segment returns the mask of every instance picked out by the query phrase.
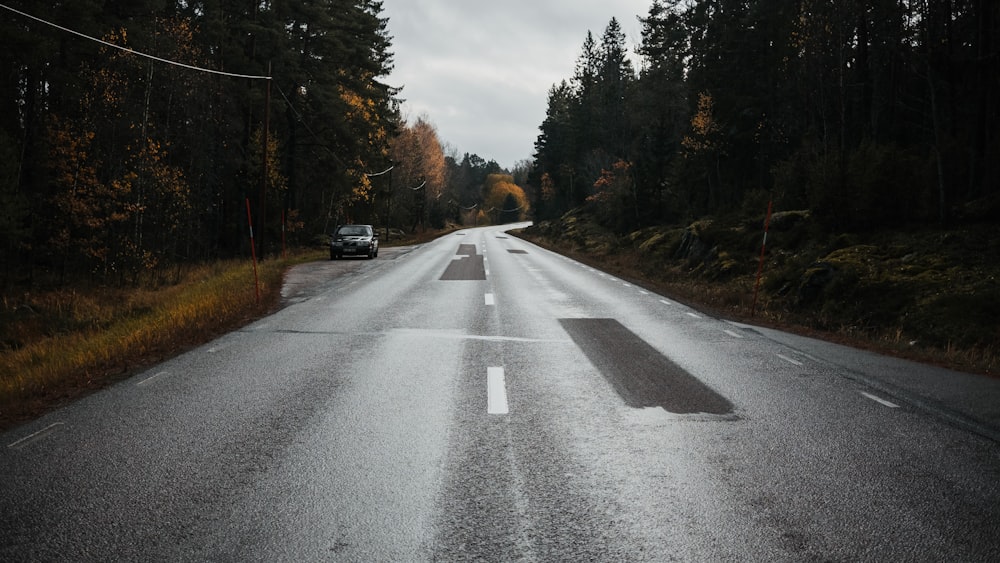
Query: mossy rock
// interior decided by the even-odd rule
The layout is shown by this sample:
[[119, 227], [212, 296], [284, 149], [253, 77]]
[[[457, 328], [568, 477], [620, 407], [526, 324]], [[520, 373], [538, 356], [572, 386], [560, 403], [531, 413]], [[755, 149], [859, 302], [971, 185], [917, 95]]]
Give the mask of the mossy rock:
[[639, 244], [648, 239], [663, 231], [662, 227], [647, 227], [642, 229], [630, 232], [626, 237], [629, 241], [638, 246]]
[[588, 253], [600, 256], [605, 256], [615, 253], [616, 245], [609, 241], [591, 241], [587, 248]]
[[651, 253], [664, 241], [666, 237], [666, 233], [659, 232], [642, 242], [639, 246], [639, 251], [645, 253]]
[[748, 273], [744, 262], [737, 260], [730, 252], [715, 249], [716, 259], [711, 265], [710, 271], [709, 275], [713, 281], [724, 281], [732, 279], [737, 276]]
[[658, 226], [634, 231], [622, 239], [622, 247], [626, 246], [635, 251], [645, 264], [656, 264], [664, 266], [672, 260], [676, 251], [680, 244], [681, 238], [686, 229], [673, 228]]
[[773, 213], [770, 221], [769, 228], [775, 231], [788, 231], [802, 223], [807, 222], [811, 216], [810, 210], [792, 210]]
[[821, 261], [813, 264], [805, 270], [800, 278], [796, 295], [796, 303], [800, 305], [814, 302], [819, 298], [836, 278], [839, 272], [836, 266], [827, 261]]
[[875, 259], [878, 258], [878, 248], [872, 245], [855, 245], [836, 250], [827, 255], [824, 260], [837, 265], [843, 268], [858, 269], [863, 269]]

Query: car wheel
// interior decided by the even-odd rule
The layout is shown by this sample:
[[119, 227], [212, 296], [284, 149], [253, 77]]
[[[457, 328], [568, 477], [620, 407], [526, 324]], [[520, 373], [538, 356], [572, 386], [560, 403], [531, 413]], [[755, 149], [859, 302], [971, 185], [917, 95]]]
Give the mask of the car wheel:
[[332, 250], [331, 249], [330, 256], [330, 260], [335, 260], [336, 258], [336, 256]]

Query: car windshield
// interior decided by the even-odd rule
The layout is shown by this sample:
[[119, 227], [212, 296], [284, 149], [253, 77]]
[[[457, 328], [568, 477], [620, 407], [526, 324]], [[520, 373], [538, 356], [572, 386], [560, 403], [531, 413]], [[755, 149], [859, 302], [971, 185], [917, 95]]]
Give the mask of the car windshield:
[[344, 226], [339, 229], [337, 234], [344, 236], [367, 236], [370, 234], [368, 226]]

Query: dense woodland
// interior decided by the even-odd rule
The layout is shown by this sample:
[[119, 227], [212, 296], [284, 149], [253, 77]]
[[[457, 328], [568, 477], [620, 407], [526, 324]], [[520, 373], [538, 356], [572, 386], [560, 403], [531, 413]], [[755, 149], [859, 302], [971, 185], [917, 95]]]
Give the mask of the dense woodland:
[[412, 122], [400, 115], [400, 90], [386, 83], [392, 68], [391, 38], [381, 2], [373, 0], [292, 0], [280, 2], [248, 2], [244, 0], [155, 0], [103, 1], [7, 0], [0, 12], [0, 287], [79, 283], [81, 279], [121, 285], [159, 277], [178, 264], [230, 256], [249, 256], [250, 219], [260, 254], [275, 255], [283, 240], [309, 244], [341, 222], [369, 222], [406, 230], [480, 211], [487, 177], [502, 172], [497, 164], [474, 155], [445, 156], [433, 126], [423, 116]]
[[536, 143], [536, 158], [531, 176], [536, 218], [553, 218], [575, 207], [588, 206], [606, 226], [623, 233], [642, 226], [741, 212], [763, 216], [770, 199], [778, 209], [809, 209], [828, 229], [843, 231], [923, 225], [951, 226], [960, 221], [995, 221], [1000, 195], [1000, 3], [986, 0], [656, 0], [643, 18], [637, 70], [618, 21], [612, 20], [600, 38], [587, 34], [573, 76], [550, 88], [546, 117]]
[[778, 209], [808, 209], [833, 230], [997, 219], [1000, 182], [1000, 4], [986, 0], [655, 0], [644, 17], [642, 37], [635, 54], [614, 19], [599, 38], [587, 33], [574, 75], [551, 88], [533, 159], [509, 171], [477, 155], [447, 152], [428, 116], [401, 116], [402, 91], [387, 83], [392, 66], [390, 25], [378, 0], [152, 0], [106, 1], [7, 0], [0, 13], [0, 289], [77, 281], [122, 284], [160, 277], [176, 264], [249, 254], [250, 220], [261, 255], [277, 254], [283, 239], [308, 244], [340, 222], [368, 222], [407, 231], [452, 221], [474, 223], [553, 218], [581, 205], [619, 233], [643, 226], [743, 211], [761, 215], [771, 199]]

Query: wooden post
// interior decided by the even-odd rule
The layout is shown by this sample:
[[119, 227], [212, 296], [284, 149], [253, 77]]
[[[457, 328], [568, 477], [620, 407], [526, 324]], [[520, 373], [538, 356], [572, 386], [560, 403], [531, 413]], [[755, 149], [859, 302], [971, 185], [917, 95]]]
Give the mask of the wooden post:
[[268, 152], [269, 138], [269, 122], [271, 91], [271, 64], [269, 61], [266, 84], [264, 122], [263, 138], [262, 145], [262, 176], [260, 190], [259, 215], [258, 222], [262, 231], [258, 239], [261, 245], [260, 252], [261, 257], [263, 258], [265, 241], [263, 235], [264, 226], [266, 225], [266, 197], [269, 169], [268, 164], [269, 156]]
[[255, 282], [256, 299], [259, 306], [261, 300], [259, 280], [257, 266], [257, 261], [253, 229], [252, 222], [250, 200], [246, 197], [246, 207], [247, 211], [250, 240], [250, 244], [253, 263], [253, 267]]
[[751, 313], [751, 317], [755, 316], [755, 313], [761, 279], [765, 253], [767, 235], [772, 211], [772, 201], [769, 201], [764, 227], [764, 233], [761, 250], [753, 297]]

